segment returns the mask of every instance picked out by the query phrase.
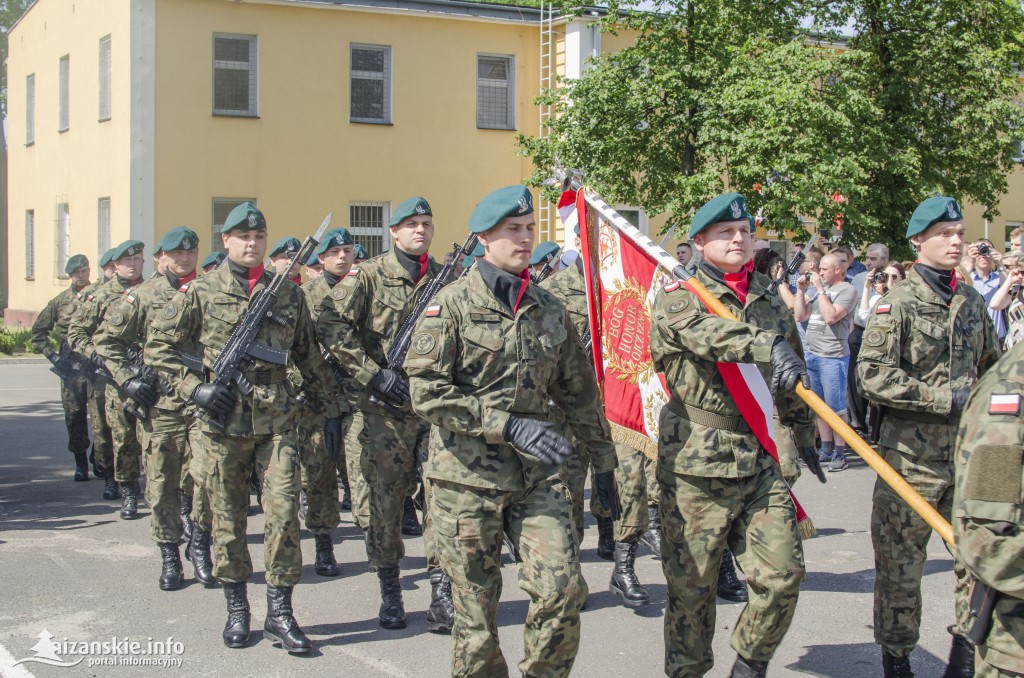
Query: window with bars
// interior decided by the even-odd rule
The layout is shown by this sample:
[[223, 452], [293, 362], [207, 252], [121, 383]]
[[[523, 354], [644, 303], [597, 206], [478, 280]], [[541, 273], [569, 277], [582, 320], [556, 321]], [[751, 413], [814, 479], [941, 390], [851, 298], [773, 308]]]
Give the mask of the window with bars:
[[98, 117], [100, 121], [105, 121], [111, 119], [111, 36], [107, 35], [99, 40], [99, 61], [98, 65], [99, 81], [99, 108]]
[[65, 201], [57, 201], [55, 211], [55, 234], [56, 238], [55, 247], [56, 256], [55, 261], [57, 278], [66, 279], [70, 276], [64, 271], [70, 254], [70, 221], [69, 204]]
[[69, 67], [70, 69], [69, 54], [60, 58], [59, 65], [59, 124], [58, 131], [63, 132], [69, 130]]
[[213, 115], [240, 116], [257, 117], [257, 35], [241, 35], [215, 34], [213, 41]]
[[477, 58], [477, 127], [484, 129], [505, 129], [510, 130], [515, 128], [514, 109], [514, 56], [509, 56], [480, 54]]
[[25, 135], [25, 144], [30, 145], [34, 144], [35, 128], [35, 77], [33, 73], [26, 77], [26, 84]]
[[391, 124], [391, 47], [384, 46], [352, 44], [350, 52], [351, 59], [350, 76], [350, 122], [356, 122], [386, 124]]
[[25, 278], [29, 280], [35, 280], [35, 267], [34, 246], [35, 242], [34, 221], [34, 210], [26, 210], [25, 215]]
[[221, 229], [231, 211], [243, 202], [250, 202], [257, 206], [258, 203], [256, 198], [212, 198], [212, 207], [211, 246], [213, 252], [225, 252], [221, 236]]
[[350, 207], [349, 230], [356, 242], [365, 248], [370, 257], [376, 257], [391, 246], [390, 235], [387, 225], [390, 218], [390, 202], [351, 202]]
[[98, 256], [96, 260], [97, 262], [102, 256], [111, 246], [110, 242], [111, 238], [110, 227], [110, 197], [98, 198], [97, 224], [98, 226], [97, 236], [98, 246]]

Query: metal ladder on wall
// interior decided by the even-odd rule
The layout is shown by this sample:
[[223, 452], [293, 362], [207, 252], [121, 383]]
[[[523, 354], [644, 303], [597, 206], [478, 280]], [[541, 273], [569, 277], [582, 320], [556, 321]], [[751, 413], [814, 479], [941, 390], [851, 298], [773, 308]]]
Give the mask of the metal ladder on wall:
[[[550, 0], [541, 0], [540, 5], [539, 58], [540, 74], [540, 93], [552, 88], [556, 85], [555, 62], [554, 31], [555, 10]], [[550, 202], [542, 197], [540, 203], [538, 229], [540, 241], [556, 241], [557, 222], [553, 217], [554, 209]], [[548, 134], [547, 126], [553, 115], [552, 106], [546, 104], [538, 105], [539, 117], [539, 125], [538, 132], [541, 139], [547, 139]]]

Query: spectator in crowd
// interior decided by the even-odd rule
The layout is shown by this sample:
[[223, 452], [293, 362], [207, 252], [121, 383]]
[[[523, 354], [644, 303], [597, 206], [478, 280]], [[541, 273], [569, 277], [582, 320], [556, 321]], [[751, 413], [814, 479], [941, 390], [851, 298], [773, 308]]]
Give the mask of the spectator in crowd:
[[905, 260], [901, 262], [902, 268], [906, 271], [911, 269], [916, 262], [912, 260]]
[[[809, 280], [808, 274], [818, 272], [818, 263], [822, 256], [820, 252], [812, 249], [800, 267], [796, 281], [792, 284], [791, 291], [794, 295], [794, 311], [795, 309], [795, 296], [799, 288], [799, 281], [805, 278]], [[806, 337], [807, 321], [796, 321], [799, 336], [806, 354]], [[805, 299], [808, 304], [812, 303], [817, 297], [817, 291], [812, 287], [808, 287], [805, 291]]]
[[[984, 297], [985, 303], [989, 304], [997, 290], [1002, 286], [1003, 280], [998, 269], [1001, 259], [1001, 255], [995, 248], [991, 241], [985, 239], [981, 239], [967, 247], [967, 258], [970, 263], [967, 267], [969, 272], [967, 280], [970, 285]], [[995, 310], [990, 307], [988, 311], [995, 327], [1000, 344], [1005, 340], [1007, 329], [1005, 319], [1001, 310]]]
[[889, 265], [889, 250], [887, 246], [881, 243], [876, 242], [869, 245], [866, 250], [865, 259], [865, 270], [860, 272], [853, 276], [851, 283], [860, 296], [861, 291], [866, 289], [865, 279], [871, 271], [883, 271]]
[[846, 253], [847, 259], [847, 263], [846, 280], [849, 281], [855, 276], [866, 271], [868, 267], [857, 259], [857, 253], [851, 246], [843, 245], [838, 248]]
[[1010, 234], [1009, 239], [1011, 244], [1010, 249], [1010, 253], [1014, 253], [1018, 255], [1024, 254], [1024, 249], [1022, 249], [1022, 237], [1024, 237], [1024, 227], [1016, 227]]
[[[769, 248], [756, 252], [753, 259], [754, 269], [774, 281], [778, 280], [785, 275], [786, 266], [781, 256], [775, 251]], [[782, 283], [778, 285], [778, 294], [791, 312], [794, 307], [794, 296], [784, 279]]]
[[754, 242], [754, 253], [764, 249], [770, 248], [770, 244], [767, 240], [758, 238]]
[[1012, 252], [1004, 257], [1003, 262], [1005, 278], [988, 303], [990, 312], [1002, 313], [1006, 331], [1003, 346], [1005, 350], [1009, 350], [1012, 346], [1024, 339], [1024, 255], [1018, 255]]
[[865, 276], [864, 288], [860, 296], [860, 303], [855, 320], [855, 324], [864, 327], [871, 312], [881, 296], [891, 288], [905, 279], [905, 270], [900, 262], [894, 262], [886, 266], [882, 272], [885, 277], [880, 281], [873, 280], [874, 276], [869, 277]]
[[676, 253], [677, 261], [684, 266], [689, 273], [694, 274], [696, 273], [696, 266], [694, 261], [693, 263], [693, 253], [692, 246], [688, 243], [682, 243], [676, 246]]
[[[821, 259], [818, 273], [799, 279], [794, 310], [795, 319], [799, 322], [807, 322], [806, 337], [806, 362], [812, 390], [838, 415], [848, 422], [849, 418], [847, 404], [848, 376], [850, 352], [848, 339], [857, 302], [857, 292], [844, 280], [845, 269], [839, 255], [831, 253]], [[828, 470], [834, 472], [845, 470], [848, 466], [845, 441], [837, 440], [830, 426], [818, 417], [817, 424], [822, 446], [819, 455], [820, 460], [830, 462]], [[806, 301], [806, 289], [812, 285], [817, 292], [817, 297], [811, 304]]]
[[971, 284], [969, 280], [969, 273], [966, 267], [962, 265], [959, 265], [955, 267], [954, 271], [957, 278], [958, 284]]

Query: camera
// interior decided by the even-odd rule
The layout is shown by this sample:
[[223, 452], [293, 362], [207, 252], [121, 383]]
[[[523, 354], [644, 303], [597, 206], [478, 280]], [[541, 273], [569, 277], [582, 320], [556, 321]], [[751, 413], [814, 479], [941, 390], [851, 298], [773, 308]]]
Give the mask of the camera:
[[811, 278], [811, 272], [808, 271], [803, 274], [804, 278], [809, 282]]
[[889, 274], [879, 271], [881, 272], [875, 272], [872, 276], [870, 281], [874, 284], [887, 284], [889, 281]]
[[977, 251], [979, 256], [989, 256], [991, 253], [991, 248], [987, 243], [982, 243], [977, 246]]

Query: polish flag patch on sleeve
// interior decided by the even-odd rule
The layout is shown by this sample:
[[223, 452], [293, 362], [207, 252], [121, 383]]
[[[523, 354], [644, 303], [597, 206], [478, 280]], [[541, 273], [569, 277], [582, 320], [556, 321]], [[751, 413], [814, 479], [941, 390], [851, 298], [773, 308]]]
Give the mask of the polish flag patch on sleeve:
[[994, 394], [990, 398], [990, 403], [988, 411], [989, 414], [1019, 415], [1021, 412], [1021, 394], [1008, 395]]
[[441, 305], [432, 305], [427, 307], [424, 313], [425, 317], [437, 317], [441, 315]]
[[134, 303], [135, 299], [136, 298], [132, 295], [126, 292], [125, 299], [129, 304]]
[[876, 314], [890, 314], [891, 310], [891, 304], [885, 303], [887, 304], [880, 304], [876, 306]]
[[179, 287], [179, 292], [186, 292], [189, 288], [189, 283], [185, 283]]
[[359, 269], [357, 268], [352, 268], [347, 274], [347, 276], [358, 276], [359, 274]]

